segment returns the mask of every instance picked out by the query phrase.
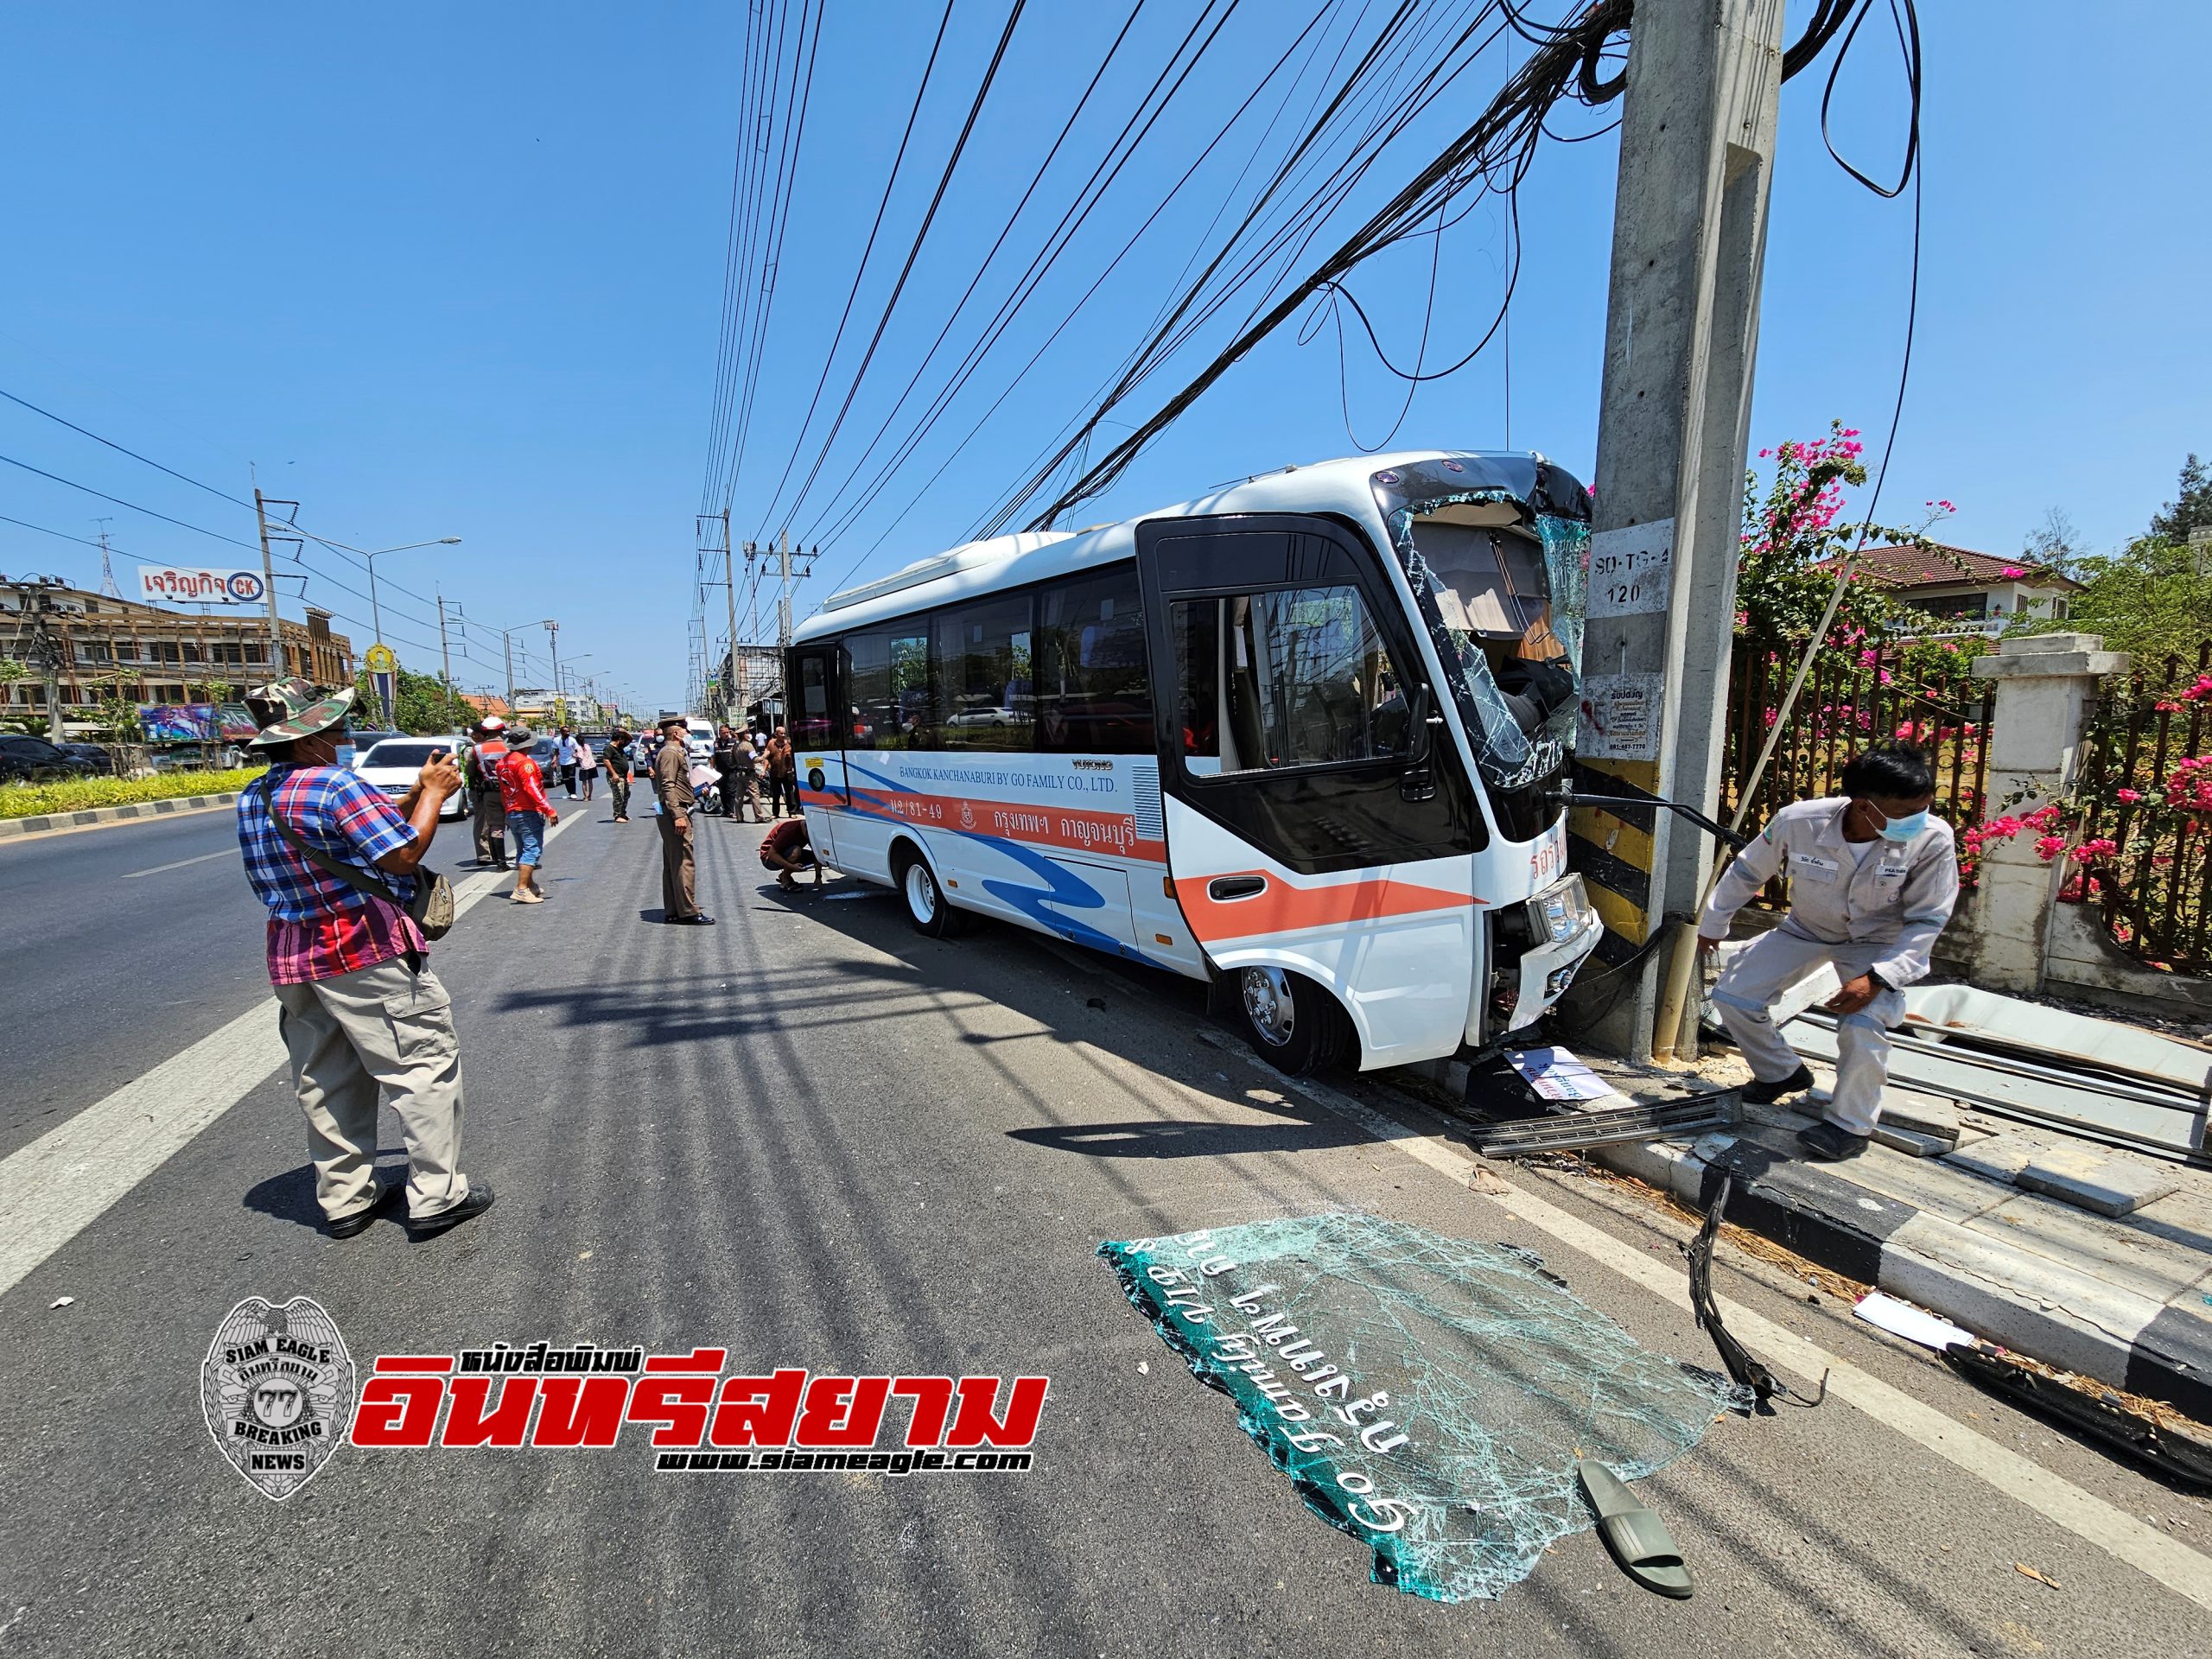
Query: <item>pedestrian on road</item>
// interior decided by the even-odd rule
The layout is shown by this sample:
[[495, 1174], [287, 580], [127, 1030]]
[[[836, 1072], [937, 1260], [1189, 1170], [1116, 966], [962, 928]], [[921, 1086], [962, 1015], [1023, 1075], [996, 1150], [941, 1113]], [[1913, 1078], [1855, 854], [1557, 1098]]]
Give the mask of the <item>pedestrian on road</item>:
[[505, 738], [505, 722], [499, 715], [485, 715], [475, 728], [475, 741], [469, 745], [463, 757], [464, 777], [473, 801], [475, 861], [478, 865], [505, 871], [509, 867], [506, 847], [505, 809], [495, 774], [499, 761], [509, 752]]
[[810, 831], [804, 817], [779, 821], [768, 832], [760, 844], [760, 858], [765, 868], [776, 871], [779, 886], [786, 890], [795, 889], [794, 873], [811, 868], [816, 888], [823, 886], [823, 868], [811, 849]]
[[1812, 1086], [1814, 1076], [1774, 1026], [1770, 1007], [1783, 992], [1824, 963], [1832, 963], [1844, 983], [1823, 1008], [1838, 1016], [1839, 1059], [1835, 1090], [1821, 1122], [1800, 1132], [1799, 1141], [1811, 1156], [1828, 1162], [1862, 1152], [1878, 1120], [1892, 1030], [1904, 1017], [1903, 989], [1928, 975], [1930, 951], [1953, 912], [1960, 884], [1950, 825], [1930, 815], [1935, 778], [1925, 754], [1905, 743], [1883, 743], [1855, 755], [1841, 772], [1842, 796], [1800, 802], [1783, 809], [1734, 860], [1709, 899], [1699, 926], [1699, 950], [1708, 954], [1726, 938], [1735, 913], [1779, 873], [1789, 874], [1789, 911], [1783, 921], [1735, 956], [1712, 993], [1715, 1009], [1751, 1066], [1755, 1081], [1742, 1091], [1745, 1101], [1766, 1105]]
[[526, 728], [517, 728], [512, 734], [512, 751], [500, 763], [497, 776], [505, 806], [508, 832], [515, 845], [518, 878], [511, 902], [532, 905], [543, 902], [543, 893], [537, 884], [537, 873], [543, 861], [544, 832], [557, 818], [557, 811], [543, 791], [541, 769], [528, 752], [534, 737]]
[[696, 798], [688, 774], [687, 728], [683, 715], [669, 715], [659, 723], [664, 741], [653, 764], [661, 841], [664, 924], [711, 925], [715, 919], [698, 909], [695, 896], [696, 878], [691, 817]]
[[798, 810], [795, 756], [785, 726], [779, 725], [767, 747], [766, 761], [772, 817], [782, 817], [787, 810], [795, 814]]
[[556, 758], [566, 797], [572, 800], [577, 798], [578, 771], [578, 741], [566, 726], [557, 728]]
[[734, 781], [739, 762], [736, 738], [730, 727], [726, 723], [718, 727], [711, 755], [711, 763], [717, 775], [721, 815], [728, 818], [738, 817]]
[[[725, 806], [734, 817], [739, 804], [750, 812], [752, 822], [765, 821], [760, 781], [760, 747], [748, 732], [741, 728], [735, 735], [737, 762], [733, 784], [725, 785]], [[739, 793], [734, 798], [730, 792], [732, 786]]]
[[633, 767], [630, 735], [618, 724], [610, 734], [604, 756], [604, 766], [607, 774], [615, 823], [629, 823], [627, 809]]
[[[324, 692], [297, 678], [257, 687], [245, 700], [260, 729], [250, 744], [270, 756], [270, 769], [238, 798], [238, 831], [248, 880], [269, 912], [265, 953], [296, 1095], [306, 1120], [318, 1203], [332, 1237], [355, 1236], [404, 1190], [410, 1227], [417, 1237], [444, 1231], [492, 1206], [491, 1185], [460, 1170], [462, 1088], [460, 1047], [447, 992], [427, 964], [428, 942], [407, 910], [445, 802], [464, 785], [449, 753], [436, 751], [397, 804], [336, 762], [356, 691]], [[402, 1126], [410, 1163], [407, 1182], [378, 1185], [373, 1176], [380, 1090], [391, 1098]]]
[[588, 802], [594, 798], [594, 788], [600, 764], [598, 758], [588, 738], [579, 738], [577, 742], [578, 756], [578, 773], [582, 799]]

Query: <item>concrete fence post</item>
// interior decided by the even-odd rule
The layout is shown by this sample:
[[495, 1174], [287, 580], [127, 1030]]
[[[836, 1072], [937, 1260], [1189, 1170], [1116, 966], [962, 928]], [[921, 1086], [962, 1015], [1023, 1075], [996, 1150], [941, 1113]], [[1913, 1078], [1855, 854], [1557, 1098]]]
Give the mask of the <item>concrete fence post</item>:
[[[1987, 739], [1988, 791], [1999, 800], [2021, 791], [2021, 799], [1996, 815], [2021, 816], [2072, 792], [2078, 778], [2091, 699], [2098, 679], [2128, 669], [2127, 654], [2105, 652], [2097, 635], [2050, 633], [2007, 639], [1992, 653], [1970, 664], [1973, 677], [1994, 683], [1995, 698]], [[2032, 836], [1989, 842], [1981, 856], [1971, 945], [1974, 983], [2000, 992], [2036, 994], [2044, 988], [2047, 938], [2065, 869], [2038, 859]]]

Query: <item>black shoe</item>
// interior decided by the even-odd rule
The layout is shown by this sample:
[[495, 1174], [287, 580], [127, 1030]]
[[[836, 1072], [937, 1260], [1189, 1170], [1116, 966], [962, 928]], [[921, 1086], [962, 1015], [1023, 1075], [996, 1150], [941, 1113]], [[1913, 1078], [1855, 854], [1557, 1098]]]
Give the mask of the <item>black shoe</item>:
[[391, 1202], [404, 1192], [404, 1183], [395, 1182], [378, 1185], [368, 1205], [346, 1216], [327, 1223], [326, 1230], [330, 1237], [340, 1239], [353, 1237], [366, 1230], [378, 1213], [388, 1208]]
[[494, 1202], [493, 1190], [486, 1181], [471, 1179], [466, 1196], [460, 1204], [427, 1217], [410, 1218], [410, 1236], [419, 1240], [443, 1233], [489, 1209]]
[[1815, 1080], [1808, 1068], [1802, 1065], [1788, 1077], [1775, 1082], [1753, 1081], [1742, 1089], [1742, 1098], [1747, 1104], [1772, 1105], [1786, 1096], [1798, 1093], [1813, 1086]]
[[1829, 1121], [1824, 1120], [1799, 1132], [1797, 1137], [1799, 1143], [1808, 1155], [1820, 1161], [1840, 1161], [1859, 1156], [1872, 1137], [1858, 1135]]
[[511, 863], [505, 860], [493, 861], [491, 868], [499, 872], [508, 872], [512, 870], [512, 867]]
[[689, 916], [667, 918], [666, 921], [671, 925], [715, 925], [715, 918], [703, 912]]

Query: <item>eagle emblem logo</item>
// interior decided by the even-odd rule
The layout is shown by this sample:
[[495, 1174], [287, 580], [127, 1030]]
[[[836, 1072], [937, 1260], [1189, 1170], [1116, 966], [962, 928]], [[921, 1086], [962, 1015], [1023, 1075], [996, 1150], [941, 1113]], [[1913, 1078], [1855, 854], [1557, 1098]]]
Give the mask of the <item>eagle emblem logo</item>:
[[298, 1296], [280, 1307], [258, 1296], [240, 1302], [221, 1322], [203, 1365], [203, 1407], [209, 1431], [226, 1459], [249, 1483], [271, 1499], [282, 1501], [300, 1489], [325, 1464], [346, 1435], [356, 1397], [356, 1370], [334, 1319], [320, 1305]]

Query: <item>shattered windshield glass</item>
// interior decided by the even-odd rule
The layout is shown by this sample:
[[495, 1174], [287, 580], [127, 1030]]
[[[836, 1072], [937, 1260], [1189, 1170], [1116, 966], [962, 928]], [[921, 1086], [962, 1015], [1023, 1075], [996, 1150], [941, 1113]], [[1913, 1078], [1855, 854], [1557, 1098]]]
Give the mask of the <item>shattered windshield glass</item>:
[[1510, 1246], [1473, 1244], [1368, 1215], [1333, 1213], [1101, 1245], [1130, 1300], [1203, 1382], [1231, 1395], [1243, 1426], [1319, 1516], [1374, 1550], [1373, 1579], [1438, 1601], [1497, 1596], [1527, 1575], [1553, 1541], [1592, 1524], [1577, 1487], [1577, 1455], [1599, 1459], [1625, 1480], [1641, 1478], [1700, 1442], [1719, 1413], [1750, 1410], [1751, 1395], [1715, 1373], [1644, 1351], [1612, 1319], [1586, 1306], [1533, 1254]]
[[1522, 457], [1471, 457], [1377, 474], [1376, 482], [1395, 551], [1414, 589], [1419, 610], [1451, 677], [1451, 690], [1475, 745], [1478, 769], [1490, 786], [1506, 791], [1531, 787], [1561, 768], [1578, 713], [1589, 531], [1586, 492], [1555, 467]]

